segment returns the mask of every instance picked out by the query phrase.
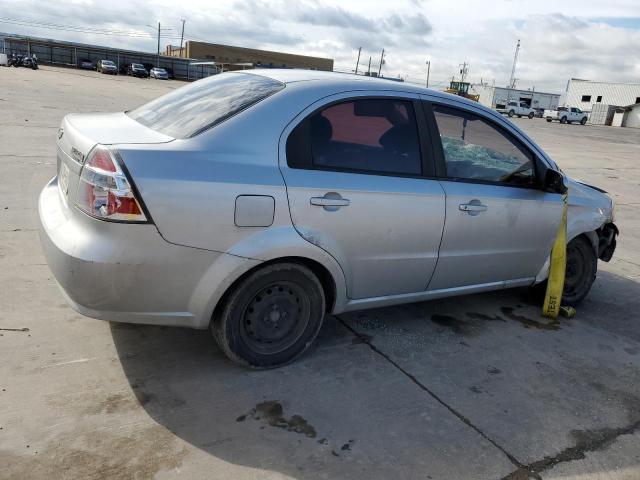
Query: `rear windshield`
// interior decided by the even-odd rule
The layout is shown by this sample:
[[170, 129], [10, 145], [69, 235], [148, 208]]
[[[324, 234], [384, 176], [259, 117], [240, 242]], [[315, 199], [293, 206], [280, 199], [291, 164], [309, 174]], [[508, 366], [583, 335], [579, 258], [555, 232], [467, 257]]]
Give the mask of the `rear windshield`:
[[189, 138], [208, 129], [285, 87], [283, 83], [268, 78], [252, 74], [236, 73], [224, 73], [206, 78], [175, 90], [127, 113], [131, 118], [148, 127], [174, 138]]

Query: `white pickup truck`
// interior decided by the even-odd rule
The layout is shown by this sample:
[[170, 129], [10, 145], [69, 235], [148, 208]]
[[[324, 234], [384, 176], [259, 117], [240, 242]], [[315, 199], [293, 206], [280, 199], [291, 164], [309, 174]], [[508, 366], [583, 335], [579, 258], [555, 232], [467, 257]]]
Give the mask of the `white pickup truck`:
[[535, 115], [535, 110], [527, 105], [523, 102], [509, 101], [504, 105], [496, 104], [496, 111], [502, 114], [506, 114], [510, 117], [516, 115], [519, 117], [526, 116], [531, 120]]
[[585, 125], [588, 118], [588, 114], [575, 107], [559, 107], [555, 110], [544, 110], [544, 116], [549, 123], [556, 120], [563, 124], [575, 122], [579, 122], [581, 125]]

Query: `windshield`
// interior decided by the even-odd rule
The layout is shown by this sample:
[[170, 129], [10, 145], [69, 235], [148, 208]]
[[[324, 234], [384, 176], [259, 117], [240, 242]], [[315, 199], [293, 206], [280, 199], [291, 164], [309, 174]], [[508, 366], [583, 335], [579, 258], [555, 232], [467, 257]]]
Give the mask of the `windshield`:
[[148, 127], [175, 138], [189, 138], [220, 123], [230, 117], [284, 88], [284, 84], [266, 77], [242, 73], [224, 73], [205, 78], [175, 90], [140, 107], [127, 113], [131, 118]]
[[111, 66], [115, 66], [114, 62], [106, 60], [103, 60], [102, 63], [104, 65]]
[[164, 69], [160, 68], [155, 68], [153, 69], [155, 72], [162, 73], [166, 73]]
[[137, 69], [142, 69], [144, 68], [143, 65], [139, 64], [132, 64], [132, 68]]

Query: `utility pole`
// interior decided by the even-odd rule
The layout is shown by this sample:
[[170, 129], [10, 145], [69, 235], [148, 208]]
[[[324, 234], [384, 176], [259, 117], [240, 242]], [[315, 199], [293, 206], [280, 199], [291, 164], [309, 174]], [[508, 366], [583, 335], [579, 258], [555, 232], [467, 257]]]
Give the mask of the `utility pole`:
[[384, 62], [384, 60], [385, 52], [383, 48], [382, 51], [381, 56], [378, 73], [378, 77], [380, 77], [381, 73], [382, 66]]
[[370, 76], [371, 74], [371, 57], [370, 55], [369, 62], [369, 63], [367, 75]]
[[515, 74], [517, 62], [520, 46], [520, 39], [518, 39], [514, 56], [513, 63], [510, 80], [509, 84], [509, 88], [511, 89], [515, 89], [516, 81]]
[[[157, 65], [159, 68], [160, 56], [160, 45], [161, 31], [167, 31], [172, 29], [170, 28], [161, 28], [161, 26], [160, 22], [158, 22], [157, 31]], [[151, 25], [146, 24], [144, 25], [151, 28], [155, 28], [155, 27]]]
[[355, 71], [356, 76], [358, 72], [359, 63], [362, 47], [359, 47], [357, 59]]
[[461, 77], [461, 83], [463, 83], [467, 74], [468, 74], [469, 66], [465, 61], [464, 63], [459, 65], [462, 67], [460, 71]]
[[428, 89], [429, 85], [430, 69], [430, 65], [431, 61], [429, 60], [426, 61], [427, 69], [427, 77], [426, 86]]
[[184, 34], [185, 19], [181, 19], [182, 24], [182, 28], [180, 44], [180, 52], [179, 56], [182, 57], [183, 42]]

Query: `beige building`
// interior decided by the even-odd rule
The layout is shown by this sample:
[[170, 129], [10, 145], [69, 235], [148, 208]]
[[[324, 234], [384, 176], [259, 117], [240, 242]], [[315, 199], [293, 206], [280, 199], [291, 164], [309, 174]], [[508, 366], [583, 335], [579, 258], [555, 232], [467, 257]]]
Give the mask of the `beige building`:
[[165, 55], [202, 60], [208, 60], [222, 64], [229, 65], [229, 69], [234, 69], [233, 64], [242, 65], [251, 64], [256, 67], [283, 68], [299, 68], [332, 71], [333, 67], [333, 59], [292, 54], [255, 49], [193, 41], [187, 41], [183, 48], [170, 45], [166, 46]]

